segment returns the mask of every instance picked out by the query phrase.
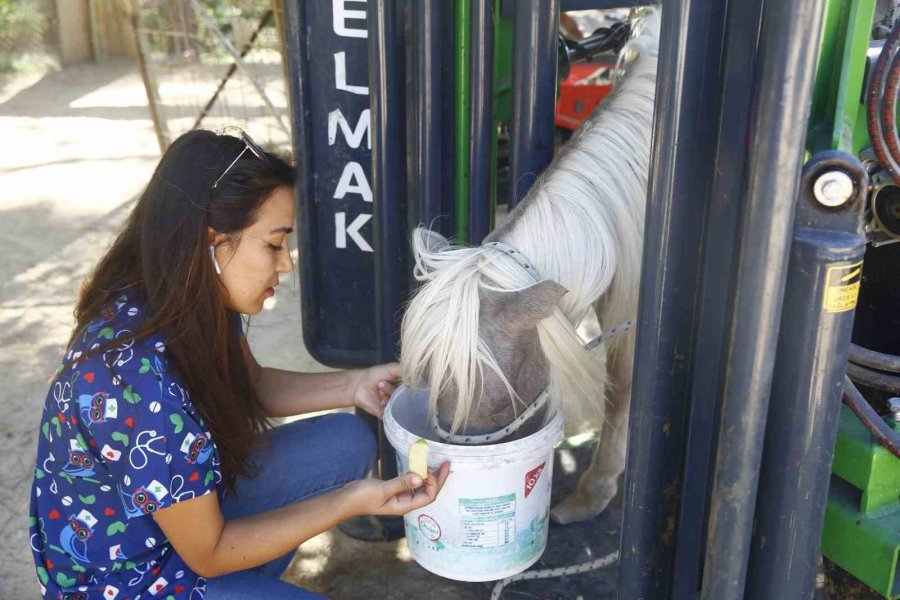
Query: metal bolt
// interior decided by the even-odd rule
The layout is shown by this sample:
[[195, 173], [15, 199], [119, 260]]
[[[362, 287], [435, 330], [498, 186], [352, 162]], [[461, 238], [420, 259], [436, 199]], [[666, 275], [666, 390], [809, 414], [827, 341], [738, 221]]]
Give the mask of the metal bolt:
[[900, 397], [893, 397], [888, 400], [889, 408], [891, 412], [892, 421], [900, 423]]
[[819, 202], [825, 206], [830, 207], [838, 207], [845, 203], [852, 197], [854, 185], [852, 179], [845, 173], [841, 171], [829, 171], [820, 176], [815, 182], [813, 188], [814, 195]]

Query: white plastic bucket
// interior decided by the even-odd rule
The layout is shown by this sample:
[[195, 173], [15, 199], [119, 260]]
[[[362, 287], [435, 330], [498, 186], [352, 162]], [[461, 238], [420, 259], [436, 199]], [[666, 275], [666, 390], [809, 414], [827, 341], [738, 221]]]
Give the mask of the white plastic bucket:
[[384, 432], [397, 453], [398, 467], [401, 473], [408, 471], [408, 450], [420, 438], [428, 439], [428, 468], [435, 469], [445, 461], [451, 461], [451, 472], [436, 501], [423, 509], [411, 511], [404, 516], [407, 544], [414, 559], [425, 569], [447, 578], [464, 581], [486, 581], [502, 579], [525, 570], [537, 561], [546, 547], [555, 444], [562, 438], [562, 415], [557, 415], [540, 430], [510, 442], [479, 446], [464, 446], [438, 442], [427, 420], [427, 393], [400, 386], [394, 394], [384, 414]]

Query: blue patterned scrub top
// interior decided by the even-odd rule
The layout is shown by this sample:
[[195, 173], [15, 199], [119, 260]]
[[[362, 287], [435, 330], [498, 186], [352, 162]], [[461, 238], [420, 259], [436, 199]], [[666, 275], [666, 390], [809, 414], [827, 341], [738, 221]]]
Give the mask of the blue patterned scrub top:
[[[43, 411], [30, 508], [30, 538], [43, 598], [74, 600], [200, 599], [204, 597], [205, 580], [192, 571], [175, 552], [151, 514], [181, 501], [215, 492], [222, 496], [218, 453], [200, 414], [194, 410], [160, 334], [124, 344], [104, 353], [87, 355], [86, 351], [98, 344], [124, 336], [143, 325], [146, 309], [133, 290], [122, 295], [83, 331], [67, 351], [48, 392]], [[233, 312], [239, 328], [241, 317]]]

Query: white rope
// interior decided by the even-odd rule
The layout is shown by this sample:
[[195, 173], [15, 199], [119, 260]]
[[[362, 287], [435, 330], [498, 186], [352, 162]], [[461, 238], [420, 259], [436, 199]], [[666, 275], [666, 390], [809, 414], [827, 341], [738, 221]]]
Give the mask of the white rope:
[[516, 581], [551, 578], [575, 574], [579, 574], [591, 571], [611, 565], [617, 562], [619, 558], [619, 552], [615, 551], [599, 559], [578, 565], [532, 571], [526, 571], [510, 577], [501, 580], [496, 583], [492, 591], [491, 600], [499, 600], [502, 594], [503, 588]]

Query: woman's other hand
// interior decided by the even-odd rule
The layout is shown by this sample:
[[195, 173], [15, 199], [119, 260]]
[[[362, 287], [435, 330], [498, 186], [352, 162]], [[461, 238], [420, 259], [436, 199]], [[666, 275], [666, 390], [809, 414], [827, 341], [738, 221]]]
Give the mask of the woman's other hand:
[[349, 496], [351, 504], [350, 510], [355, 515], [392, 515], [399, 516], [413, 510], [425, 507], [433, 502], [446, 481], [450, 471], [450, 462], [445, 462], [435, 471], [429, 472], [427, 479], [423, 482], [420, 476], [411, 472], [387, 481], [372, 479], [359, 480], [349, 483], [344, 488]]
[[401, 369], [399, 363], [394, 362], [374, 366], [369, 368], [351, 372], [351, 394], [353, 405], [380, 419], [383, 417], [384, 408], [396, 388], [395, 382], [401, 379]]

